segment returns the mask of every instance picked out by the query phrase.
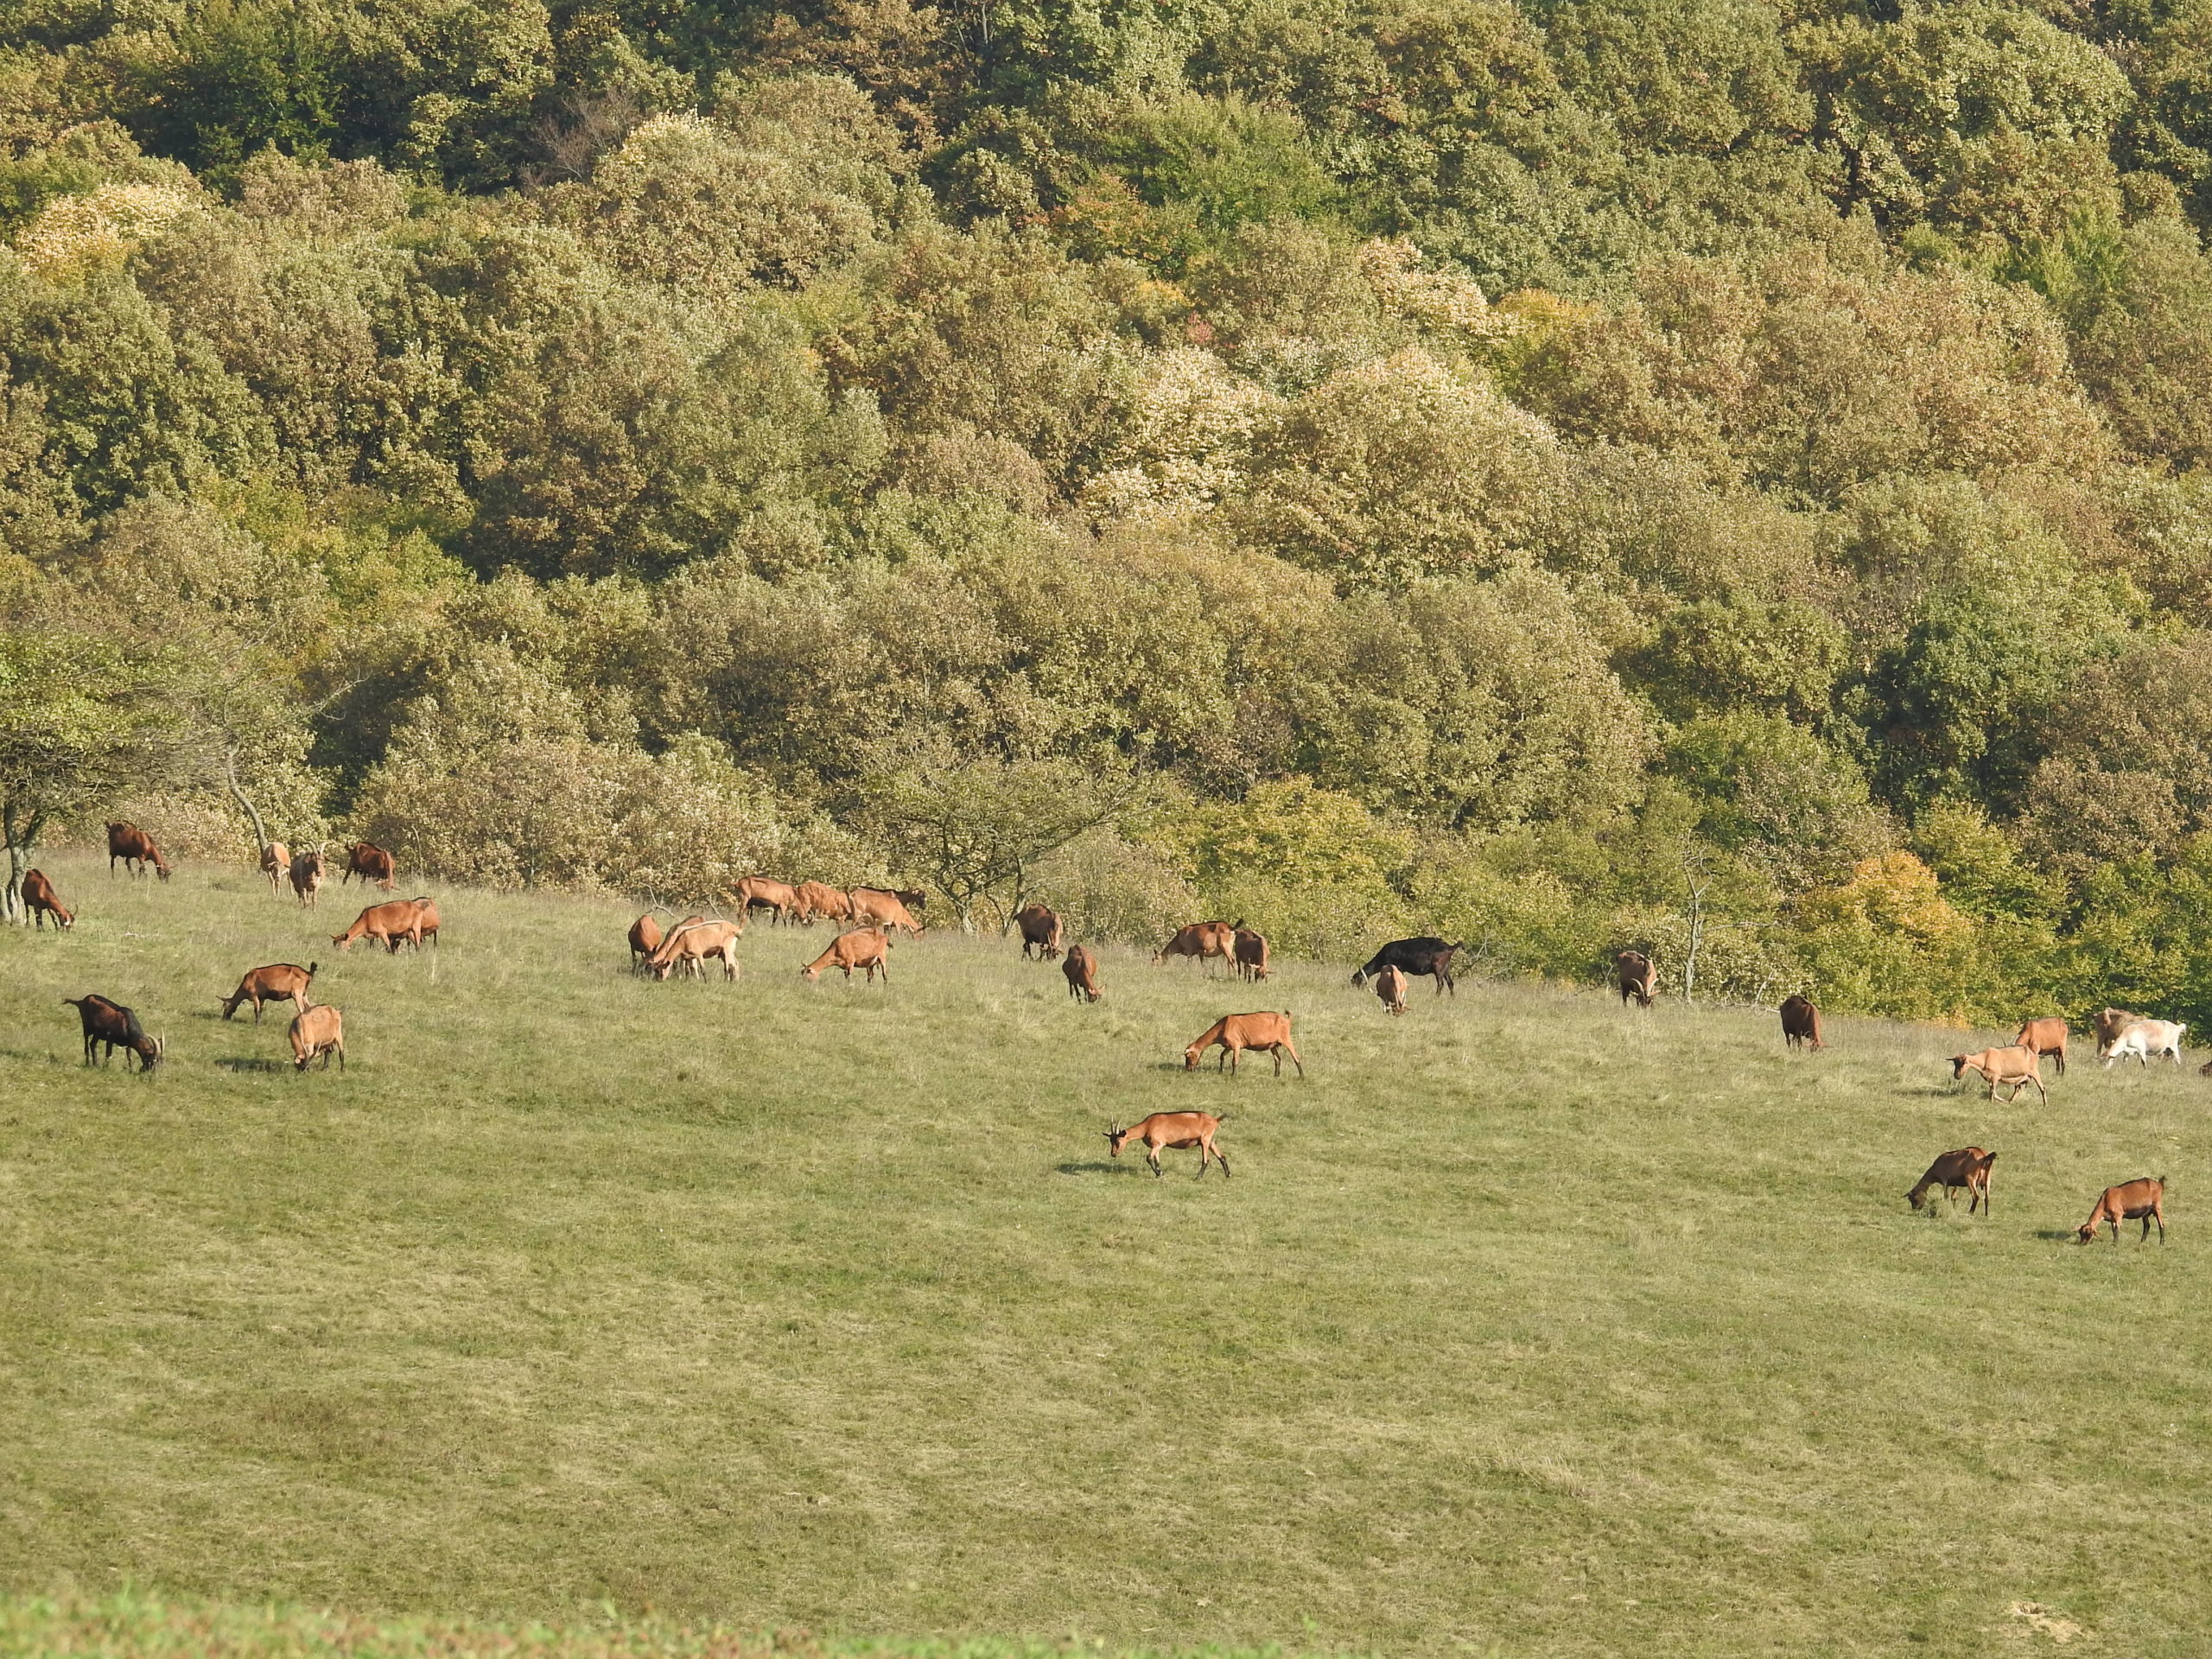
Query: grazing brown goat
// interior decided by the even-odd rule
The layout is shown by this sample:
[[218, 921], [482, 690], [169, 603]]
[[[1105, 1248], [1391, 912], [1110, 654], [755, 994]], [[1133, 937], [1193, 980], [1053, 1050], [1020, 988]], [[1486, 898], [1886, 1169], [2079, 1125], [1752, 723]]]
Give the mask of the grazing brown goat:
[[852, 921], [855, 926], [874, 925], [891, 932], [904, 929], [911, 938], [918, 937], [925, 929], [893, 890], [861, 887], [849, 889]]
[[2141, 1220], [2140, 1241], [2146, 1241], [2154, 1219], [2158, 1226], [2162, 1244], [2166, 1241], [2163, 1213], [2164, 1178], [2145, 1177], [2107, 1189], [2101, 1196], [2087, 1221], [2077, 1230], [2077, 1236], [2082, 1243], [2093, 1243], [2102, 1224], [2111, 1222], [2113, 1240], [2117, 1248], [2123, 1220]]
[[417, 912], [416, 926], [407, 942], [418, 949], [426, 942], [435, 946], [437, 943], [442, 920], [436, 904], [429, 897], [418, 897], [412, 901]]
[[824, 968], [841, 968], [848, 982], [855, 968], [863, 969], [871, 984], [880, 971], [887, 986], [888, 982], [887, 955], [891, 942], [888, 931], [880, 928], [852, 931], [839, 936], [814, 962], [800, 969], [800, 976], [810, 982], [817, 982]]
[[165, 1055], [165, 1040], [145, 1033], [134, 1011], [96, 994], [76, 999], [63, 999], [64, 1004], [79, 1009], [84, 1042], [84, 1064], [93, 1064], [95, 1046], [105, 1044], [105, 1052], [99, 1058], [105, 1064], [118, 1046], [136, 1056], [141, 1073], [150, 1072]]
[[671, 930], [646, 961], [646, 968], [658, 980], [665, 981], [678, 966], [703, 979], [707, 963], [715, 959], [721, 962], [726, 981], [736, 982], [742, 974], [734, 947], [741, 934], [736, 924], [720, 919], [688, 921]]
[[2101, 1010], [2093, 1019], [2097, 1057], [2102, 1058], [2129, 1027], [2142, 1021], [2145, 1017], [2132, 1011], [2107, 1007]]
[[810, 925], [818, 916], [839, 921], [849, 920], [852, 915], [851, 899], [846, 893], [817, 880], [808, 880], [797, 887], [797, 919]]
[[643, 963], [652, 957], [665, 937], [664, 931], [653, 914], [650, 912], [641, 915], [632, 924], [626, 935], [631, 956], [631, 968], [633, 974], [639, 972]]
[[319, 963], [312, 963], [304, 969], [291, 963], [270, 964], [248, 970], [232, 994], [224, 1001], [223, 1019], [229, 1020], [239, 1005], [250, 1001], [253, 1005], [255, 1022], [260, 1021], [264, 1002], [291, 999], [297, 1011], [303, 1012], [310, 1006], [308, 993]]
[[2063, 1077], [2066, 1072], [2067, 1046], [2069, 1033], [2067, 1022], [2062, 1018], [2048, 1017], [2031, 1020], [2024, 1022], [2015, 1039], [2015, 1046], [2029, 1048], [2039, 1059], [2047, 1056], [2054, 1058], [2056, 1074]]
[[1990, 1211], [1990, 1185], [1995, 1154], [1986, 1152], [1976, 1146], [1945, 1153], [1933, 1161], [1917, 1184], [1906, 1194], [1912, 1210], [1920, 1210], [1930, 1188], [1942, 1185], [1948, 1202], [1955, 1205], [1955, 1191], [1966, 1189], [1970, 1194], [1969, 1215], [1974, 1214], [1977, 1207]]
[[1822, 1038], [1819, 1010], [1810, 1000], [1801, 995], [1793, 995], [1783, 1001], [1778, 1011], [1786, 1047], [1792, 1049], [1808, 1046], [1815, 1052], [1826, 1047]]
[[1376, 994], [1387, 1013], [1395, 1016], [1407, 1013], [1407, 995], [1408, 982], [1404, 971], [1393, 964], [1385, 968], [1374, 978]]
[[1022, 957], [1028, 960], [1033, 950], [1039, 952], [1039, 959], [1048, 961], [1057, 959], [1060, 955], [1064, 925], [1059, 916], [1041, 902], [1033, 902], [1024, 906], [1014, 914], [1013, 920], [1022, 938]]
[[1069, 986], [1071, 996], [1095, 1004], [1102, 995], [1098, 983], [1096, 958], [1085, 947], [1078, 944], [1068, 946], [1062, 965], [1062, 970]]
[[62, 905], [49, 879], [40, 870], [34, 868], [26, 872], [20, 890], [26, 910], [41, 931], [49, 915], [54, 918], [58, 931], [73, 927], [73, 913]]
[[1633, 998], [1641, 1007], [1651, 1007], [1656, 987], [1656, 965], [1642, 952], [1624, 950], [1616, 955], [1615, 964], [1619, 993], [1624, 1007]]
[[771, 925], [779, 923], [789, 925], [800, 918], [803, 904], [798, 889], [790, 884], [762, 876], [749, 876], [741, 880], [732, 893], [741, 919], [756, 908], [771, 912]]
[[1235, 931], [1227, 922], [1215, 921], [1185, 925], [1178, 928], [1173, 937], [1159, 949], [1152, 957], [1153, 965], [1163, 965], [1170, 957], [1182, 957], [1198, 961], [1203, 969], [1205, 963], [1217, 957], [1233, 961]]
[[302, 852], [293, 860], [289, 871], [289, 880], [302, 907], [315, 907], [321, 887], [325, 881], [325, 868], [320, 849]]
[[342, 1016], [335, 1007], [322, 1005], [304, 1009], [292, 1020], [288, 1033], [297, 1071], [304, 1071], [314, 1058], [320, 1055], [327, 1071], [334, 1055], [342, 1071], [345, 1068]]
[[1217, 1062], [1217, 1071], [1225, 1065], [1233, 1076], [1243, 1051], [1269, 1052], [1274, 1058], [1274, 1075], [1279, 1077], [1282, 1058], [1289, 1056], [1302, 1079], [1303, 1068], [1292, 1040], [1292, 1015], [1288, 1010], [1225, 1015], [1185, 1048], [1185, 1071], [1195, 1069], [1204, 1052], [1217, 1045], [1224, 1051]]
[[285, 880], [289, 877], [292, 860], [289, 850], [284, 842], [271, 841], [262, 849], [259, 867], [268, 881], [273, 895], [280, 893]]
[[112, 877], [118, 858], [133, 874], [143, 876], [149, 864], [162, 881], [168, 881], [171, 871], [149, 835], [128, 823], [107, 823], [106, 827]]
[[388, 901], [365, 907], [345, 932], [331, 938], [341, 952], [363, 938], [385, 944], [395, 955], [402, 943], [421, 944], [426, 906], [431, 918], [431, 931], [435, 932], [435, 908], [427, 899]]
[[1255, 983], [1269, 978], [1269, 944], [1263, 935], [1249, 928], [1241, 920], [1235, 926], [1232, 937], [1232, 963], [1237, 976]]
[[341, 877], [341, 887], [357, 874], [366, 882], [373, 881], [381, 890], [391, 891], [395, 886], [396, 867], [391, 853], [364, 841], [348, 847], [346, 868]]
[[2034, 1085], [2046, 1104], [2049, 1096], [2041, 1081], [2037, 1058], [2028, 1048], [2007, 1046], [1949, 1057], [1955, 1083], [1970, 1070], [1982, 1076], [1989, 1084], [1987, 1098], [1995, 1100], [1997, 1089], [2002, 1084], [2012, 1085], [2005, 1103], [2013, 1103], [2025, 1087]]
[[1145, 1147], [1147, 1160], [1156, 1178], [1164, 1174], [1158, 1154], [1161, 1149], [1200, 1149], [1201, 1160], [1198, 1178], [1204, 1177], [1209, 1159], [1219, 1163], [1225, 1179], [1230, 1174], [1228, 1162], [1213, 1139], [1227, 1114], [1217, 1116], [1200, 1112], [1155, 1113], [1127, 1128], [1110, 1124], [1105, 1134], [1111, 1155], [1117, 1158], [1123, 1146], [1133, 1140]]

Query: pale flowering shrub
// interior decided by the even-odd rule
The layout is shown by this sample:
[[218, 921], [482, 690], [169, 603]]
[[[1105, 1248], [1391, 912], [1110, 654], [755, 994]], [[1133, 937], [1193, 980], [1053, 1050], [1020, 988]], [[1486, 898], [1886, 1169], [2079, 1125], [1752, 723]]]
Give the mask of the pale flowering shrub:
[[48, 203], [16, 236], [16, 252], [30, 269], [50, 280], [65, 279], [104, 264], [119, 264], [137, 245], [158, 234], [198, 203], [194, 193], [168, 183], [107, 183], [86, 194], [63, 196]]
[[1253, 433], [1281, 401], [1268, 391], [1232, 373], [1214, 354], [1196, 347], [1179, 347], [1153, 359], [1135, 394], [1115, 461], [1087, 485], [1083, 499], [1101, 518], [1118, 518], [1152, 513], [1187, 513], [1205, 511], [1241, 480]]
[[1494, 308], [1478, 284], [1471, 276], [1452, 270], [1421, 270], [1422, 253], [1408, 238], [1367, 241], [1359, 250], [1358, 266], [1384, 313], [1429, 329], [1456, 334], [1471, 342], [1503, 340], [1522, 331], [1527, 325], [1522, 316]]

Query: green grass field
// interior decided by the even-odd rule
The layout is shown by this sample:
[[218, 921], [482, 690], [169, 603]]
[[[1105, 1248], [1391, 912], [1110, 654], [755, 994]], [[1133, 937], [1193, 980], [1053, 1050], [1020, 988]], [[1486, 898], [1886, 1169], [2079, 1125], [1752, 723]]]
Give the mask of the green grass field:
[[[741, 985], [634, 982], [613, 905], [440, 890], [445, 941], [417, 959], [331, 950], [359, 900], [334, 888], [310, 918], [246, 872], [185, 867], [168, 887], [108, 879], [102, 859], [42, 857], [81, 918], [73, 935], [0, 931], [0, 1591], [99, 1597], [127, 1586], [180, 1597], [497, 1621], [622, 1613], [832, 1635], [1511, 1655], [2030, 1652], [2079, 1627], [2100, 1650], [2196, 1655], [2212, 1643], [2212, 1345], [2197, 1192], [2212, 1087], [2194, 1072], [2075, 1070], [2045, 1108], [1952, 1090], [1940, 1061], [1964, 1034], [1834, 1020], [1828, 1054], [1786, 1055], [1773, 1016], [1472, 982], [1392, 1021], [1337, 968], [1289, 963], [1260, 992], [1109, 949], [1096, 1007], [998, 938], [902, 943], [888, 988], [796, 978], [827, 932], [749, 931]], [[294, 1074], [281, 1014], [222, 1024], [217, 1001], [248, 965], [314, 958], [347, 1025], [349, 1070]], [[1179, 1048], [1220, 1012], [1293, 1008], [1308, 1077], [1185, 1076]], [[1107, 1120], [1226, 1105], [1233, 1181], [1105, 1157]], [[91, 989], [135, 1005], [169, 1048], [156, 1077], [81, 1070], [71, 996]], [[1995, 1218], [1910, 1215], [1902, 1195], [1934, 1153], [1973, 1141], [1998, 1149]], [[2142, 1173], [2171, 1175], [2171, 1243], [2070, 1243], [2101, 1187]]]

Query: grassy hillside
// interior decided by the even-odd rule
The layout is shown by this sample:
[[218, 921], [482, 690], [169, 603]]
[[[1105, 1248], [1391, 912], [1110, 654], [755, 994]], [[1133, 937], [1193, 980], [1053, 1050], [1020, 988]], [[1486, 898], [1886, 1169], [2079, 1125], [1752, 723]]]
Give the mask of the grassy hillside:
[[[1617, 1007], [1546, 988], [1472, 983], [1394, 1022], [1332, 969], [1291, 965], [1260, 994], [1109, 950], [1096, 1007], [997, 939], [900, 944], [888, 988], [797, 980], [810, 938], [753, 929], [742, 985], [633, 982], [613, 906], [442, 891], [446, 943], [417, 960], [332, 950], [350, 894], [308, 918], [246, 873], [187, 867], [168, 887], [111, 880], [95, 860], [43, 859], [82, 918], [69, 937], [0, 930], [0, 1589], [287, 1600], [377, 1612], [559, 1619], [593, 1607], [826, 1632], [1535, 1654], [1983, 1651], [2045, 1641], [2054, 1618], [2135, 1655], [2196, 1653], [2212, 1619], [2212, 1336], [2202, 1317], [2205, 1083], [2190, 1072], [2074, 1072], [2045, 1109], [1950, 1091], [1939, 1062], [1962, 1034], [1837, 1020], [1827, 1055], [1785, 1055], [1770, 1014]], [[313, 957], [348, 1024], [349, 1070], [294, 1076], [280, 1017], [223, 1025], [216, 1004], [246, 965]], [[1232, 1182], [1105, 1158], [1105, 1121], [1185, 1104], [1228, 1105]], [[1179, 1046], [1223, 1010], [1294, 1009], [1307, 1080], [1183, 1075]], [[82, 1072], [69, 996], [92, 988], [135, 1005], [169, 1044], [162, 1075]], [[2082, 1250], [2067, 1241], [2104, 1184], [2145, 1172], [2174, 1178], [2172, 1243]], [[1901, 1196], [1934, 1152], [1974, 1141], [1999, 1149], [1994, 1219], [1910, 1216]]]

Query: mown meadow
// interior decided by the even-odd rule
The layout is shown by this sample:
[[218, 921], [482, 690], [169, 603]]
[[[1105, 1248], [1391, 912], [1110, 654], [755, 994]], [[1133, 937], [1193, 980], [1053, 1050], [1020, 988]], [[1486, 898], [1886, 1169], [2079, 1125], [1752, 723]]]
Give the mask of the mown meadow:
[[[750, 930], [739, 986], [633, 981], [614, 902], [439, 888], [444, 942], [417, 958], [330, 948], [359, 901], [334, 888], [308, 916], [243, 869], [188, 863], [168, 887], [109, 879], [100, 859], [42, 854], [81, 918], [71, 935], [0, 929], [0, 1592], [99, 1597], [118, 1592], [493, 1621], [632, 1615], [844, 1637], [1071, 1639], [1123, 1648], [1648, 1655], [2026, 1651], [2078, 1629], [2109, 1652], [2193, 1654], [2212, 1621], [2212, 1335], [2202, 1316], [2208, 1084], [2190, 1070], [2098, 1071], [2083, 1050], [2047, 1108], [1952, 1089], [1942, 1060], [1973, 1033], [1837, 1019], [1827, 1054], [1785, 1053], [1771, 1013], [1664, 1003], [1646, 1014], [1560, 986], [1472, 980], [1393, 1020], [1335, 964], [1289, 963], [1260, 991], [1109, 946], [1096, 1007], [995, 935], [900, 943], [887, 988], [797, 977], [828, 931]], [[347, 1023], [348, 1069], [294, 1074], [279, 1014], [224, 1024], [217, 1004], [246, 966], [310, 958]], [[1180, 1047], [1224, 1010], [1291, 1008], [1308, 1077], [1185, 1075]], [[1189, 1105], [1226, 1109], [1232, 1180], [1106, 1157], [1106, 1123]], [[94, 988], [135, 1006], [169, 1048], [156, 1077], [82, 1069], [70, 996]], [[1999, 1150], [1993, 1218], [1909, 1214], [1902, 1195], [1935, 1153], [1973, 1141]], [[2171, 1243], [2072, 1243], [2099, 1189], [2142, 1173], [2170, 1176]]]

